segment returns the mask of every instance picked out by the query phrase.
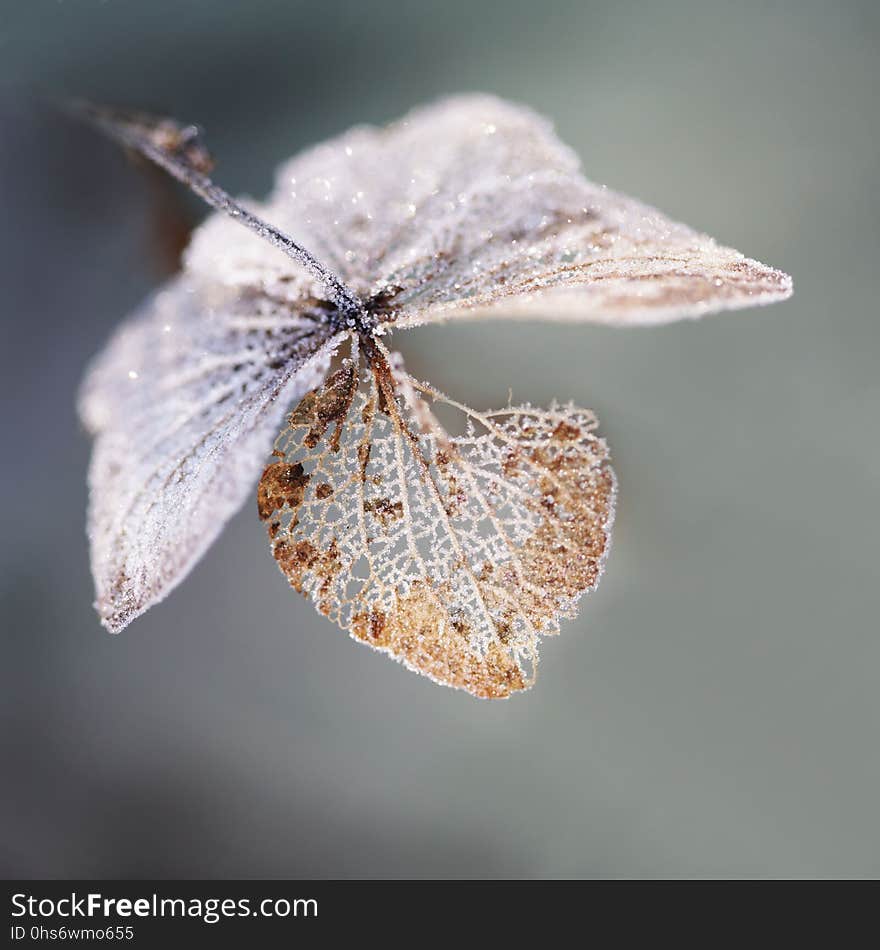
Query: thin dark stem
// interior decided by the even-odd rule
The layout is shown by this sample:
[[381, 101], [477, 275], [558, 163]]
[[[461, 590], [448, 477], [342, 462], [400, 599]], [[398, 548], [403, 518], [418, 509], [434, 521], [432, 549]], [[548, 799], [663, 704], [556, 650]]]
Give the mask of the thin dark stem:
[[364, 315], [364, 307], [356, 294], [341, 281], [339, 277], [289, 236], [244, 208], [207, 176], [214, 163], [200, 142], [196, 126], [182, 126], [173, 120], [111, 109], [81, 102], [70, 104], [70, 112], [86, 119], [119, 143], [140, 153], [180, 181], [212, 207], [228, 215], [285, 253], [320, 280], [343, 316], [354, 319]]

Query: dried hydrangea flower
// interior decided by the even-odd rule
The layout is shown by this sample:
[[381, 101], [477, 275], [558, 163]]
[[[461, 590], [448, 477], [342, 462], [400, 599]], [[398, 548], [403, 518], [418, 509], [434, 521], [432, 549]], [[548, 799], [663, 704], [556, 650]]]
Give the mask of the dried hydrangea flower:
[[[124, 323], [88, 372], [81, 397], [81, 417], [96, 439], [90, 473], [89, 532], [98, 611], [106, 628], [117, 632], [178, 585], [259, 480], [257, 502], [275, 560], [292, 585], [351, 635], [437, 681], [483, 697], [503, 697], [532, 684], [539, 638], [553, 633], [602, 575], [614, 512], [615, 478], [592, 412], [569, 404], [478, 413], [410, 376], [383, 339], [389, 330], [449, 319], [522, 316], [630, 325], [656, 323], [784, 299], [791, 294], [791, 279], [647, 207], [583, 179], [576, 157], [535, 113], [487, 96], [466, 96], [419, 110], [385, 129], [361, 127], [283, 164], [269, 202], [242, 206], [207, 178], [212, 164], [194, 128], [141, 115], [80, 107], [112, 136], [161, 165], [219, 211], [195, 232], [181, 273]], [[461, 415], [460, 435], [449, 435], [434, 413], [438, 404]]]

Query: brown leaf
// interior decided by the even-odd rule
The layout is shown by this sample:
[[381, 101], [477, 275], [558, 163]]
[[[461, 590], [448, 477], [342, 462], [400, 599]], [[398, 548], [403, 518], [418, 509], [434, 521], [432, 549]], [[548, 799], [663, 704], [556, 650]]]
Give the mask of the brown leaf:
[[[526, 688], [533, 682], [539, 636], [557, 633], [559, 617], [573, 615], [579, 596], [597, 586], [610, 540], [615, 484], [605, 443], [594, 434], [595, 419], [590, 412], [569, 406], [538, 410], [523, 406], [483, 414], [472, 411], [411, 378], [378, 347], [362, 371], [358, 354], [322, 386], [305, 396], [276, 443], [274, 462], [267, 468], [259, 488], [261, 518], [267, 523], [274, 556], [291, 584], [354, 637], [437, 681], [481, 697], [498, 698]], [[438, 401], [462, 413], [467, 422], [465, 435], [449, 437], [430, 409]], [[360, 378], [356, 392], [344, 381]], [[333, 407], [330, 420], [320, 407]]]

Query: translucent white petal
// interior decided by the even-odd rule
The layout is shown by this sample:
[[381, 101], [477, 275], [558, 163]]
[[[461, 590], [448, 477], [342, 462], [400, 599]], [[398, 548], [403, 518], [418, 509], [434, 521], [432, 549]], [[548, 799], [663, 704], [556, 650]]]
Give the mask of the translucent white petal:
[[[349, 286], [367, 299], [381, 292], [388, 320], [400, 326], [465, 317], [507, 316], [634, 324], [654, 323], [781, 300], [791, 294], [791, 278], [744, 256], [637, 201], [586, 180], [572, 151], [558, 140], [548, 122], [528, 110], [486, 95], [453, 98], [415, 112], [384, 129], [360, 127], [290, 160], [278, 171], [275, 192], [259, 212], [331, 266]], [[248, 262], [249, 274], [271, 282], [298, 273], [295, 266], [279, 252], [229, 221], [217, 219], [192, 247], [190, 265], [217, 280], [230, 280], [230, 258]]]
[[[324, 375], [332, 346], [326, 326], [305, 319], [292, 324], [266, 300], [202, 289], [183, 277], [160, 291], [137, 313], [124, 322], [87, 374], [80, 400], [81, 418], [96, 437], [90, 471], [89, 532], [97, 608], [104, 624], [115, 633], [163, 597], [180, 582], [248, 496], [286, 408]], [[264, 329], [273, 316], [278, 328]]]

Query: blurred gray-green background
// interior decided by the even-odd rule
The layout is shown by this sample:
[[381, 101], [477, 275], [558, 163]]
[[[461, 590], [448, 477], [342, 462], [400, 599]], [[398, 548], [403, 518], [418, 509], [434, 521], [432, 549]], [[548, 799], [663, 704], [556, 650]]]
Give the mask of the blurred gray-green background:
[[[0, 253], [2, 308], [2, 606], [0, 870], [7, 876], [612, 876], [877, 876], [880, 872], [880, 565], [880, 406], [878, 298], [880, 15], [873, 0], [837, 2], [532, 2], [360, 3], [8, 0], [0, 4]], [[160, 110], [203, 124], [220, 163], [218, 178], [235, 192], [265, 193], [275, 164], [302, 147], [360, 121], [385, 122], [420, 101], [466, 89], [487, 89], [544, 111], [581, 155], [589, 177], [634, 194], [795, 277], [795, 298], [781, 306], [647, 331], [523, 324], [424, 328], [395, 338], [414, 372], [473, 405], [490, 409], [513, 397], [543, 404], [558, 395], [595, 408], [611, 443], [622, 488], [615, 544], [604, 585], [546, 648], [534, 691], [495, 705], [435, 686], [355, 644], [289, 590], [269, 556], [263, 530], [249, 504], [181, 588], [116, 639], [101, 631], [94, 614], [83, 525], [88, 444], [73, 411], [81, 369], [120, 318], [161, 280], [154, 237], [156, 210], [169, 196], [101, 139], [33, 105], [34, 94], [77, 95]]]

